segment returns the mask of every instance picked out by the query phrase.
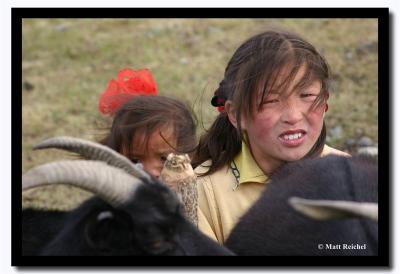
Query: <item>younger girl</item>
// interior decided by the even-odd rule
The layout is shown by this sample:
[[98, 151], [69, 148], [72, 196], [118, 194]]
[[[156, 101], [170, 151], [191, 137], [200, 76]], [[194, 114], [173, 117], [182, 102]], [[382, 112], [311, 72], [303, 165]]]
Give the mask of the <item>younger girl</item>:
[[120, 72], [117, 80], [111, 80], [106, 91], [101, 96], [99, 103], [99, 110], [104, 114], [109, 114], [113, 116], [112, 126], [108, 134], [100, 142], [124, 155], [136, 163], [141, 162], [145, 170], [154, 176], [159, 177], [168, 153], [192, 153], [196, 145], [196, 125], [192, 113], [185, 104], [175, 99], [158, 95], [157, 86], [150, 71], [146, 69], [137, 71], [129, 69], [125, 69]]
[[319, 157], [331, 153], [346, 155], [342, 152], [325, 145], [326, 130], [323, 117], [328, 109], [329, 85], [330, 76], [327, 62], [316, 50], [313, 46], [297, 35], [288, 33], [268, 31], [250, 38], [238, 48], [227, 65], [224, 77], [211, 102], [213, 106], [218, 107], [220, 113], [207, 133], [202, 136], [193, 163], [197, 167], [195, 171], [198, 176], [199, 213], [199, 228], [210, 237], [222, 243], [226, 240], [237, 221], [258, 198], [267, 185], [269, 176], [284, 163], [310, 157]]

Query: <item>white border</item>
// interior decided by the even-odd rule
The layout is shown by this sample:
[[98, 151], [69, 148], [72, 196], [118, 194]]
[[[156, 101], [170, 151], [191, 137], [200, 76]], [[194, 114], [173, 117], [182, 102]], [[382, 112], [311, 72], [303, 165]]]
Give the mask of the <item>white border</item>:
[[[167, 1], [163, 0], [150, 0], [142, 1], [118, 0], [109, 1], [95, 0], [90, 1], [80, 0], [64, 0], [56, 1], [52, 0], [42, 1], [18, 1], [2, 0], [0, 6], [1, 36], [1, 71], [0, 75], [2, 84], [0, 92], [3, 104], [0, 108], [0, 124], [3, 128], [0, 138], [1, 150], [0, 166], [2, 178], [0, 196], [1, 223], [0, 228], [0, 273], [28, 273], [32, 272], [43, 273], [55, 273], [55, 270], [41, 271], [43, 270], [32, 271], [22, 270], [11, 267], [11, 186], [11, 50], [11, 7], [166, 7], [167, 2], [169, 7], [244, 7], [243, 1], [221, 0], [182, 1], [174, 0]], [[399, 58], [395, 49], [399, 49], [399, 29], [397, 17], [400, 11], [400, 0], [380, 0], [375, 1], [359, 0], [305, 0], [293, 1], [281, 0], [277, 1], [247, 0], [245, 7], [389, 7], [391, 15], [391, 40], [393, 68], [392, 78], [392, 100], [394, 98], [392, 114], [392, 144], [393, 162], [392, 190], [393, 205], [391, 217], [394, 217], [391, 228], [392, 232], [392, 261], [393, 268], [388, 271], [395, 273], [399, 271], [398, 265], [400, 261], [399, 250], [400, 243], [396, 231], [399, 231], [399, 218], [395, 219], [395, 213], [400, 212], [400, 193], [397, 185], [400, 181], [399, 174], [399, 158], [400, 152], [396, 140], [396, 136], [400, 136], [399, 127], [396, 118], [400, 118], [398, 79]], [[109, 269], [100, 272], [104, 273], [126, 272], [145, 273], [158, 273], [167, 271], [148, 271], [136, 269], [125, 270]], [[277, 269], [266, 269], [262, 272], [274, 273], [313, 272], [318, 272], [322, 270], [281, 270]], [[330, 273], [365, 273], [366, 269], [353, 271], [349, 268], [330, 271]], [[100, 271], [87, 271], [83, 268], [77, 271], [63, 270], [62, 273], [96, 273]], [[198, 273], [212, 273], [231, 272], [233, 271], [199, 270]], [[377, 273], [385, 271], [372, 268], [367, 273]], [[16, 135], [15, 142], [21, 141]], [[237, 271], [244, 273], [249, 270]], [[22, 92], [15, 89], [13, 92]], [[397, 79], [395, 76], [397, 71]]]

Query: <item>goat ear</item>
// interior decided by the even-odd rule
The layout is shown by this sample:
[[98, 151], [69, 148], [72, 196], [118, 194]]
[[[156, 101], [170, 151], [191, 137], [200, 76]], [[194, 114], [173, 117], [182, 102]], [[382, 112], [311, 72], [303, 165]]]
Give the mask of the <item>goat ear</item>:
[[128, 215], [123, 212], [108, 210], [98, 211], [91, 215], [85, 225], [85, 240], [91, 248], [102, 254], [113, 253], [123, 250], [128, 250], [132, 243], [133, 235], [132, 237], [133, 226]]

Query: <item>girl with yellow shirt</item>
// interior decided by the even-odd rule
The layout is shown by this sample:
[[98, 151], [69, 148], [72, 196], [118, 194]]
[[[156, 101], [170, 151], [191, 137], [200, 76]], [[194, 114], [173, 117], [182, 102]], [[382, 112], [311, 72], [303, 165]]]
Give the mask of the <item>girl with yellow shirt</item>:
[[326, 131], [324, 117], [328, 107], [330, 73], [326, 59], [310, 44], [296, 34], [268, 31], [252, 37], [243, 43], [236, 51], [226, 67], [224, 78], [211, 101], [220, 113], [210, 128], [201, 138], [193, 162], [198, 180], [199, 210], [198, 208], [199, 229], [218, 242], [223, 243], [239, 219], [259, 197], [268, 184], [268, 177], [284, 163], [311, 157], [318, 157], [332, 153], [349, 155], [325, 145]]

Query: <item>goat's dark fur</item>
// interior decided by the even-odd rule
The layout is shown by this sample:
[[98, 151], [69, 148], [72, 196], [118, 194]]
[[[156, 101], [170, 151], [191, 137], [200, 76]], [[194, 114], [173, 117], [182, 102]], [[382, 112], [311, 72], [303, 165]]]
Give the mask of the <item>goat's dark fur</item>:
[[[308, 199], [371, 202], [378, 202], [377, 167], [375, 160], [364, 157], [347, 158], [336, 156], [328, 156], [320, 159], [301, 161], [285, 165], [272, 176], [272, 181], [267, 186], [266, 190], [255, 204], [241, 219], [226, 242], [226, 247], [239, 255], [376, 255], [378, 247], [378, 224], [364, 218], [358, 218], [324, 221], [313, 220], [293, 210], [287, 202], [289, 197], [295, 196]], [[115, 209], [99, 198], [95, 197], [87, 201], [74, 211], [65, 213], [55, 212], [44, 212], [28, 210], [23, 210], [23, 255], [233, 255], [229, 250], [212, 241], [200, 232], [183, 217], [181, 205], [173, 192], [155, 179], [151, 181], [145, 181], [128, 204]], [[345, 244], [366, 244], [366, 249], [355, 250], [349, 249], [327, 249], [327, 244], [333, 246]], [[323, 249], [318, 248], [319, 243], [323, 245]]]
[[[378, 245], [378, 226], [376, 222], [362, 218], [357, 218], [323, 221], [314, 220], [302, 215], [289, 206], [288, 201], [289, 197], [295, 196], [308, 199], [329, 200], [340, 200], [366, 202], [378, 202], [378, 173], [376, 160], [365, 157], [351, 157], [328, 156], [320, 159], [301, 161], [285, 165], [272, 176], [272, 180], [261, 197], [251, 209], [243, 216], [230, 235], [225, 245], [239, 255], [377, 255]], [[366, 245], [366, 249], [343, 249], [343, 244], [353, 244]], [[328, 247], [339, 245], [342, 249], [328, 249]]]
[[[70, 213], [23, 210], [23, 255], [30, 255], [232, 255], [232, 253], [204, 235], [185, 218], [182, 212], [182, 206], [173, 192], [155, 179], [151, 182], [144, 179], [144, 183], [136, 192], [129, 203], [118, 208], [114, 208], [96, 196], [92, 198]], [[35, 226], [34, 222], [43, 224], [40, 228]]]

